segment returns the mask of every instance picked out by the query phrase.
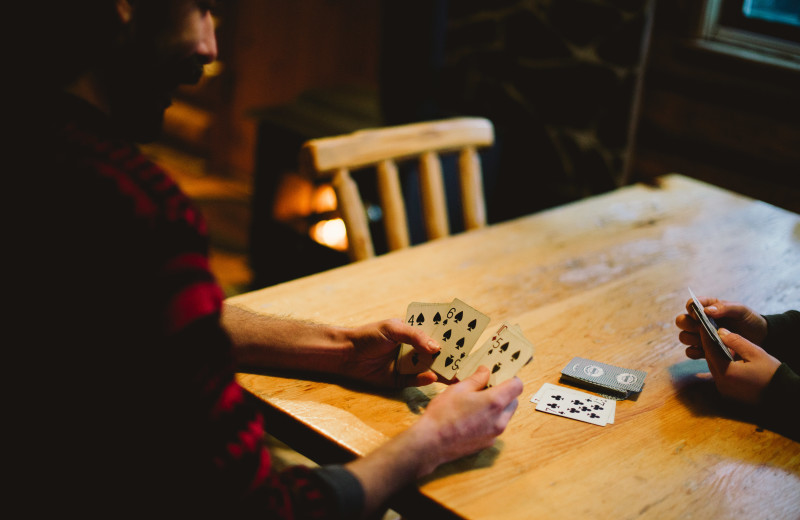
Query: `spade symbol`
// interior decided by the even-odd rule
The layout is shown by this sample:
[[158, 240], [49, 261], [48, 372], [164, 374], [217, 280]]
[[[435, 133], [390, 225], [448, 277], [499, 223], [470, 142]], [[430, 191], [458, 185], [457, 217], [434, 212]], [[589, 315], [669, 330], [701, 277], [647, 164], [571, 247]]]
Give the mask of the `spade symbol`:
[[412, 360], [412, 364], [415, 365], [419, 362], [419, 357], [417, 353], [415, 352], [413, 352], [411, 360]]
[[496, 364], [495, 364], [492, 370], [492, 373], [494, 373], [498, 371], [501, 367], [501, 363], [499, 362]]
[[477, 325], [477, 320], [475, 319], [473, 319], [468, 325], [467, 327], [468, 331], [472, 331]]
[[508, 348], [509, 344], [509, 342], [507, 342], [500, 346], [500, 350], [501, 352], [505, 352]]
[[517, 351], [510, 357], [511, 361], [515, 361], [519, 358], [520, 352], [521, 351]]
[[421, 313], [420, 313], [417, 318], [416, 323], [418, 326], [423, 324], [425, 320], [424, 315]]
[[464, 339], [463, 337], [456, 342], [456, 347], [457, 349], [461, 349], [464, 345], [465, 341], [465, 337]]
[[455, 316], [454, 319], [458, 324], [463, 318], [463, 311], [459, 311]]
[[444, 365], [445, 367], [449, 366], [454, 360], [454, 359], [453, 355], [451, 355], [445, 360]]
[[441, 316], [439, 312], [437, 312], [433, 318], [433, 320], [434, 324], [438, 325], [441, 321], [442, 320]]
[[452, 329], [449, 329], [444, 333], [442, 337], [444, 341], [446, 341], [450, 339], [452, 333]]

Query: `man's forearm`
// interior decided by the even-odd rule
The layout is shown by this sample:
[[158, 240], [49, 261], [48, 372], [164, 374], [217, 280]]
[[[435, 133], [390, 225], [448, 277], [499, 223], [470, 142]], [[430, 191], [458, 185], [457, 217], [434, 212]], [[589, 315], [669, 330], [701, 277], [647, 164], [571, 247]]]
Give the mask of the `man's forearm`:
[[284, 369], [298, 369], [329, 373], [341, 373], [343, 365], [352, 351], [352, 343], [348, 338], [343, 328], [300, 321], [291, 319], [259, 314], [239, 307], [225, 304], [223, 308], [222, 324], [232, 339], [235, 358], [239, 364]]
[[417, 423], [365, 457], [357, 459], [345, 466], [361, 482], [364, 492], [364, 514], [369, 515], [385, 504], [389, 497], [407, 485], [414, 483], [418, 478], [431, 472], [441, 461], [436, 459], [434, 447], [438, 437], [437, 432], [430, 428], [423, 421]]

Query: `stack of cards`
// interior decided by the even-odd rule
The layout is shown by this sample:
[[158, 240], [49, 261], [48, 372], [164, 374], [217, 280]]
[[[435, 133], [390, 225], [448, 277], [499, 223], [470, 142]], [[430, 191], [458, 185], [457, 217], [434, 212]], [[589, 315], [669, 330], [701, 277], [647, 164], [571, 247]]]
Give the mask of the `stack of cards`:
[[714, 343], [718, 346], [732, 362], [734, 358], [730, 351], [722, 341], [718, 334], [718, 327], [714, 320], [705, 314], [703, 307], [690, 288], [688, 288], [691, 297], [693, 301], [691, 306], [697, 318]]
[[565, 387], [548, 383], [545, 383], [537, 393], [531, 398], [531, 402], [536, 403], [536, 410], [561, 416], [601, 426], [614, 423], [614, 419], [616, 407], [616, 400], [608, 399]]
[[493, 386], [514, 376], [533, 356], [533, 345], [524, 336], [518, 326], [503, 323], [496, 333], [471, 355], [471, 351], [490, 321], [489, 317], [457, 298], [449, 303], [431, 303], [413, 302], [407, 307], [406, 322], [410, 325], [419, 328], [438, 342], [442, 350], [433, 355], [420, 354], [408, 345], [402, 345], [397, 360], [398, 373], [411, 374], [432, 370], [447, 380], [468, 378], [481, 365], [488, 367], [492, 373], [488, 386]]
[[615, 399], [627, 399], [631, 393], [639, 393], [642, 389], [646, 373], [644, 371], [622, 368], [578, 357], [574, 357], [561, 372], [562, 379]]

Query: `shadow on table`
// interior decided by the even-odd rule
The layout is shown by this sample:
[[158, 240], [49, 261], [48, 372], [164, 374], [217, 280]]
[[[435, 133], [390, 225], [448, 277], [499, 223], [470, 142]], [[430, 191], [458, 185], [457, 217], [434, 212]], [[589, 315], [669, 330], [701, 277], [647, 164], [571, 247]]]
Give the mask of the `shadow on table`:
[[[677, 390], [677, 397], [695, 416], [717, 416], [753, 425], [759, 431], [767, 429], [791, 439], [800, 442], [800, 437], [795, 427], [780, 418], [768, 417], [762, 414], [764, 407], [744, 404], [722, 396], [717, 389], [710, 374], [707, 363], [703, 358], [698, 360], [687, 360], [670, 366], [669, 370], [673, 384]], [[787, 408], [787, 414], [792, 414], [791, 410]]]

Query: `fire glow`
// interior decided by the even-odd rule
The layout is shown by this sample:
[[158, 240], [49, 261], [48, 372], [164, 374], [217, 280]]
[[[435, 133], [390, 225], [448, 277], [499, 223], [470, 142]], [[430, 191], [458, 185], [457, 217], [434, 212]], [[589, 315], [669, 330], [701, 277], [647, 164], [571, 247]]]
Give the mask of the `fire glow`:
[[319, 243], [340, 251], [347, 251], [347, 236], [344, 221], [340, 218], [335, 219], [319, 221], [312, 226], [309, 231], [310, 237]]

